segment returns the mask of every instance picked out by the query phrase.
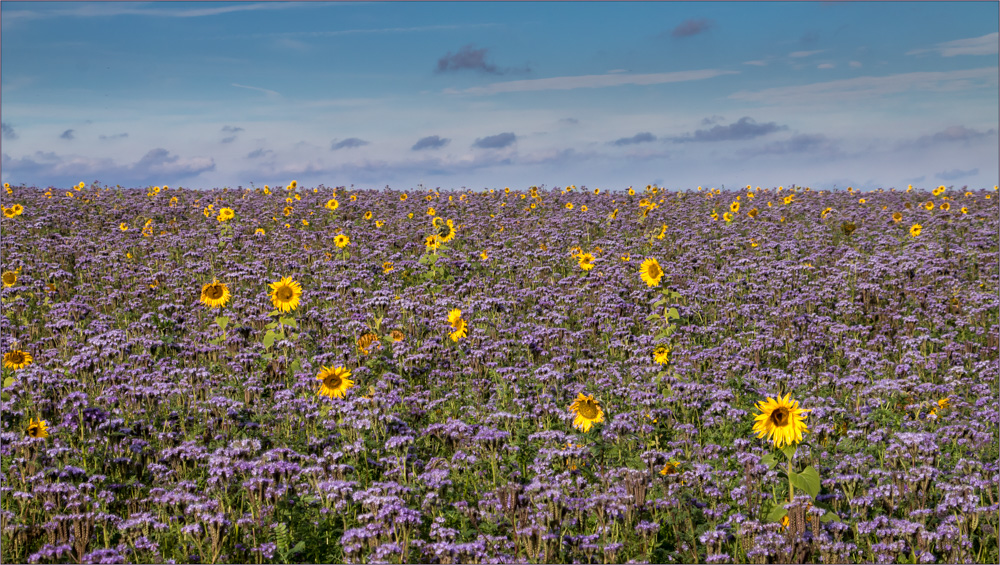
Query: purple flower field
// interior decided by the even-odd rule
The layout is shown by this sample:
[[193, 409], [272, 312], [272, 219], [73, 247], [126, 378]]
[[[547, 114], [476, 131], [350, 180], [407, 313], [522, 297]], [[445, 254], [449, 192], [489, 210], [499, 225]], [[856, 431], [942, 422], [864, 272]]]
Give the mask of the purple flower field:
[[[583, 187], [454, 191], [301, 187], [217, 189], [72, 187], [68, 190], [10, 187], [3, 193], [0, 340], [4, 363], [0, 429], [0, 561], [36, 563], [625, 563], [996, 563], [1000, 557], [999, 199], [996, 187], [818, 191], [800, 187], [673, 191], [655, 187], [609, 191]], [[803, 415], [779, 407], [784, 398], [795, 400]]]

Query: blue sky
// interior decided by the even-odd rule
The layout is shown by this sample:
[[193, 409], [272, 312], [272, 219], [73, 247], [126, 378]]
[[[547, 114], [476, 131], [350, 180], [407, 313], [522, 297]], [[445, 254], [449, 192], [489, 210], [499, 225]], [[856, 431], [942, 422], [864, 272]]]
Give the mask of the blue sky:
[[804, 185], [815, 187], [992, 186], [998, 183], [998, 4], [994, 2], [894, 2], [436, 3], [258, 2], [46, 3], [1, 2], [2, 181], [60, 187], [96, 180], [109, 185], [210, 187], [297, 182], [309, 186], [478, 188], [581, 185], [611, 189], [655, 183], [668, 188]]

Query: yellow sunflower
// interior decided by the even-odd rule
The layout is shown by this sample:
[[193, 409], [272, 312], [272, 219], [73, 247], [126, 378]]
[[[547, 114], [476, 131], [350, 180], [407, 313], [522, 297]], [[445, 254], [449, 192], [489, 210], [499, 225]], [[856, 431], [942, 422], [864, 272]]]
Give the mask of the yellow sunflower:
[[206, 284], [202, 288], [200, 301], [212, 308], [216, 308], [223, 307], [229, 300], [231, 296], [228, 287], [223, 283], [218, 282], [214, 277], [212, 283]]
[[730, 207], [730, 211], [734, 214], [738, 213], [740, 207], [740, 203], [737, 201], [735, 201], [731, 203]]
[[668, 347], [661, 345], [656, 348], [653, 353], [654, 359], [657, 364], [665, 365], [669, 363], [669, 355], [671, 351]]
[[456, 229], [453, 223], [453, 220], [450, 219], [438, 226], [438, 237], [443, 244], [451, 241], [456, 237]]
[[5, 353], [3, 357], [3, 366], [13, 370], [18, 370], [32, 363], [33, 359], [30, 353], [15, 349]]
[[217, 217], [218, 221], [223, 222], [227, 221], [235, 217], [235, 212], [230, 208], [221, 208]]
[[383, 273], [386, 274], [394, 270], [394, 263], [390, 261], [385, 261], [382, 266], [383, 270]]
[[265, 230], [262, 228], [257, 228], [254, 233], [255, 236], [261, 236], [266, 234]]
[[944, 211], [949, 211], [950, 209], [950, 203], [946, 202], [944, 202], [940, 204], [939, 208]]
[[567, 210], [571, 210], [575, 207], [574, 206], [572, 202], [568, 202], [564, 205]]
[[302, 295], [302, 290], [300, 284], [289, 277], [283, 277], [282, 279], [269, 285], [272, 291], [269, 295], [275, 308], [282, 312], [287, 312], [296, 309]]
[[2, 277], [2, 284], [6, 287], [10, 287], [15, 285], [17, 281], [17, 272], [8, 270], [3, 272]]
[[934, 205], [933, 201], [928, 201], [924, 204], [924, 208], [929, 211], [934, 209]]
[[899, 212], [895, 212], [892, 216], [894, 223], [899, 223], [902, 219], [902, 214]]
[[730, 212], [725, 212], [723, 215], [723, 219], [728, 223], [732, 221], [734, 215]]
[[401, 202], [405, 202], [408, 198], [408, 194], [404, 193], [400, 195], [400, 200]]
[[593, 395], [586, 395], [578, 392], [578, 396], [568, 409], [576, 415], [573, 422], [573, 427], [581, 430], [585, 433], [589, 432], [590, 428], [596, 423], [604, 421], [604, 413], [598, 401], [594, 399]]
[[45, 438], [49, 436], [46, 421], [39, 418], [39, 420], [31, 419], [26, 430], [27, 435], [36, 439], [41, 438]]
[[12, 218], [16, 215], [12, 207], [8, 208], [9, 207], [2, 207], [2, 211], [4, 216], [8, 218]]
[[481, 260], [485, 261], [488, 260], [488, 254], [487, 250], [483, 250], [480, 254]]
[[364, 215], [364, 220], [371, 220], [372, 216], [373, 218], [373, 214], [371, 211], [367, 211]]
[[372, 332], [366, 332], [356, 340], [356, 345], [363, 355], [369, 355], [369, 350], [373, 345], [378, 346], [379, 344], [377, 335]]
[[440, 238], [436, 235], [428, 235], [425, 240], [425, 247], [430, 250], [437, 250], [441, 245]]
[[590, 271], [594, 267], [594, 263], [595, 257], [590, 253], [583, 253], [578, 256], [578, 263], [579, 267], [585, 271]]
[[389, 334], [391, 339], [395, 342], [400, 342], [405, 339], [405, 335], [402, 331], [398, 329], [394, 329]]
[[335, 245], [339, 248], [343, 248], [347, 246], [350, 242], [349, 237], [344, 234], [338, 234], [334, 239]]
[[462, 311], [458, 309], [454, 309], [449, 312], [448, 321], [454, 331], [449, 336], [452, 340], [456, 342], [461, 338], [467, 337], [467, 322], [461, 317]]
[[659, 286], [663, 273], [662, 269], [655, 258], [649, 258], [641, 264], [640, 271], [641, 279], [650, 287]]
[[325, 206], [328, 209], [332, 211], [337, 210], [339, 207], [339, 203], [336, 199], [330, 198], [332, 199], [328, 200]]
[[917, 237], [921, 234], [922, 228], [923, 227], [919, 224], [913, 224], [910, 229], [909, 232], [912, 237]]
[[759, 438], [767, 437], [777, 448], [801, 442], [803, 433], [809, 433], [804, 422], [806, 417], [805, 412], [812, 411], [799, 408], [797, 401], [792, 400], [789, 392], [784, 398], [779, 396], [777, 400], [768, 397], [766, 401], [758, 401], [757, 408], [763, 413], [756, 416], [753, 430]]
[[121, 222], [119, 226], [119, 229], [122, 231], [127, 231], [129, 228], [128, 224], [124, 222]]
[[960, 210], [962, 214], [967, 214], [968, 212], [968, 208], [966, 207], [962, 207]]
[[679, 467], [679, 462], [674, 460], [670, 460], [666, 462], [664, 467], [660, 470], [659, 474], [664, 476], [674, 474], [676, 474]]
[[351, 375], [350, 371], [343, 367], [330, 368], [325, 366], [321, 366], [322, 370], [318, 373], [317, 378], [322, 383], [317, 395], [332, 397], [344, 398], [346, 391], [354, 385], [353, 381], [349, 379]]

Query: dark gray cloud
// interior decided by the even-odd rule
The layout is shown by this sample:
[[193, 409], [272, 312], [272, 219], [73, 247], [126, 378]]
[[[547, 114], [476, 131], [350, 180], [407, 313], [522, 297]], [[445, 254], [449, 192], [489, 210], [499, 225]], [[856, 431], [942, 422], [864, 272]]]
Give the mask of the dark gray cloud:
[[785, 130], [788, 126], [780, 126], [774, 122], [759, 124], [749, 117], [744, 117], [734, 123], [726, 126], [717, 125], [709, 129], [697, 130], [692, 134], [673, 138], [674, 142], [713, 142], [722, 141], [745, 140], [765, 135], [772, 132]]
[[124, 138], [128, 137], [128, 133], [118, 133], [120, 134], [104, 135], [100, 135], [99, 138], [101, 140], [112, 140]]
[[233, 142], [236, 138], [236, 136], [231, 136], [221, 139], [221, 143], [226, 144], [224, 143], [229, 143]]
[[471, 70], [483, 72], [491, 74], [503, 74], [495, 65], [486, 62], [485, 58], [487, 52], [487, 48], [476, 49], [471, 43], [462, 47], [457, 53], [453, 54], [449, 51], [448, 54], [438, 60], [436, 72], [440, 73], [464, 70]]
[[978, 167], [970, 170], [964, 171], [957, 169], [941, 172], [935, 175], [937, 179], [948, 181], [955, 180], [964, 177], [977, 175], [979, 171]]
[[221, 128], [221, 131], [225, 133], [237, 133], [245, 130], [243, 129], [245, 128], [226, 125]]
[[249, 153], [247, 156], [248, 159], [257, 159], [265, 156], [269, 154], [275, 154], [272, 150], [260, 148]]
[[611, 143], [617, 146], [622, 146], [635, 144], [655, 141], [657, 137], [649, 132], [641, 132], [630, 137], [620, 138]]
[[473, 145], [474, 147], [483, 148], [491, 148], [496, 149], [506, 147], [512, 144], [516, 141], [515, 133], [509, 132], [504, 133], [477, 139]]
[[63, 132], [60, 136], [61, 139], [70, 140], [71, 140], [75, 139], [74, 130], [72, 129], [68, 129]]
[[32, 155], [14, 159], [5, 153], [2, 157], [2, 165], [5, 172], [15, 178], [29, 179], [40, 186], [50, 185], [55, 186], [75, 184], [82, 178], [91, 178], [117, 184], [133, 183], [138, 184], [172, 184], [181, 179], [193, 177], [201, 173], [214, 170], [216, 166], [213, 159], [200, 157], [182, 159], [163, 148], [157, 148], [148, 152], [135, 163], [122, 165], [106, 158], [63, 157], [52, 152], [36, 152]]
[[411, 150], [415, 151], [425, 149], [435, 149], [443, 147], [449, 143], [450, 139], [446, 138], [442, 138], [436, 135], [432, 135], [420, 139], [412, 146]]
[[701, 125], [705, 126], [712, 125], [716, 123], [724, 120], [724, 116], [714, 115], [713, 116], [704, 118], [701, 121]]
[[335, 139], [332, 143], [331, 150], [339, 150], [345, 148], [354, 148], [370, 144], [369, 142], [361, 139], [352, 137], [353, 138], [348, 138], [338, 142]]
[[672, 30], [671, 35], [676, 38], [683, 37], [690, 37], [705, 32], [713, 26], [713, 21], [706, 19], [701, 18], [697, 19], [690, 19], [683, 22]]
[[2, 136], [4, 139], [8, 139], [12, 140], [18, 137], [13, 127], [8, 124], [4, 122], [0, 122], [0, 130], [2, 130]]

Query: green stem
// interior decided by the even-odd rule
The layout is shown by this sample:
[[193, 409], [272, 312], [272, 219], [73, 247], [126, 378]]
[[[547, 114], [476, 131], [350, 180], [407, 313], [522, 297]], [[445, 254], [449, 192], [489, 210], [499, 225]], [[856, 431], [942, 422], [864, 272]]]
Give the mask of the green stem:
[[788, 464], [788, 469], [789, 491], [789, 503], [792, 503], [794, 499], [794, 489], [792, 481], [793, 467], [792, 459], [789, 457]]

